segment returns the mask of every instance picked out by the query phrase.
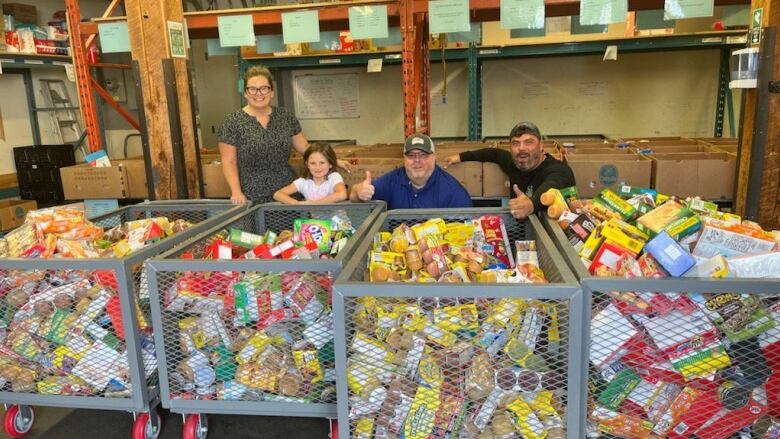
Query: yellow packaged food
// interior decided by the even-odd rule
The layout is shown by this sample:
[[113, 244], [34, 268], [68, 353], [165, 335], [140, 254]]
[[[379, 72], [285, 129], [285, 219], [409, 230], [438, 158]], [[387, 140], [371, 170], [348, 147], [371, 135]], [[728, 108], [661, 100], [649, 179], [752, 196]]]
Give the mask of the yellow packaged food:
[[509, 298], [501, 298], [491, 311], [489, 316], [486, 319], [484, 323], [504, 328], [515, 327], [523, 311], [527, 308], [527, 304], [523, 299]]
[[436, 413], [440, 403], [439, 399], [440, 387], [430, 388], [423, 386], [419, 386], [416, 393], [409, 410], [404, 427], [404, 439], [427, 439], [433, 428]]
[[358, 439], [373, 439], [374, 424], [374, 420], [370, 418], [360, 418], [356, 424], [353, 434], [353, 438]]
[[429, 348], [426, 348], [424, 354], [420, 360], [418, 370], [419, 377], [423, 384], [429, 387], [440, 387], [444, 380], [442, 368], [440, 366], [437, 360], [433, 355], [433, 351]]
[[478, 311], [475, 303], [464, 304], [439, 308], [434, 310], [434, 322], [441, 328], [447, 331], [454, 332], [465, 330], [476, 330], [478, 327]]
[[313, 349], [309, 349], [305, 350], [293, 350], [293, 358], [296, 366], [302, 376], [307, 377], [312, 384], [322, 381], [324, 377], [324, 373], [319, 361], [317, 351]]
[[250, 337], [242, 349], [238, 353], [236, 356], [236, 362], [239, 364], [244, 364], [252, 361], [272, 342], [271, 338], [262, 332], [257, 332]]
[[522, 398], [518, 398], [511, 403], [507, 405], [507, 409], [513, 416], [512, 420], [516, 428], [525, 439], [544, 439], [546, 435], [545, 427], [533, 411], [530, 405]]
[[417, 241], [429, 236], [443, 236], [447, 231], [447, 226], [444, 220], [440, 218], [435, 218], [419, 224], [413, 225], [411, 229]]

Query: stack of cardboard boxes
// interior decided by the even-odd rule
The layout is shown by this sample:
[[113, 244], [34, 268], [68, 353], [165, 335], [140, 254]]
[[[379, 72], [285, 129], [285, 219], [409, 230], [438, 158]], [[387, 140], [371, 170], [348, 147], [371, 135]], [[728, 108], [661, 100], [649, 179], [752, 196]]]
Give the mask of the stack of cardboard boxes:
[[[707, 199], [732, 199], [737, 147], [736, 139], [667, 137], [663, 138], [628, 138], [600, 141], [545, 141], [545, 151], [560, 159], [565, 160], [573, 170], [580, 196], [591, 199], [605, 189], [615, 190], [622, 185], [653, 188], [660, 192], [678, 194], [682, 196], [697, 195]], [[115, 198], [145, 198], [147, 191], [143, 159], [137, 158], [116, 161], [116, 165], [109, 168], [93, 168], [83, 165], [62, 169], [63, 183], [66, 199]], [[338, 157], [351, 163], [351, 173], [341, 172], [346, 184], [350, 186], [363, 180], [368, 170], [375, 179], [403, 165], [403, 145], [399, 143], [366, 145], [341, 145], [333, 147]], [[445, 169], [464, 186], [472, 197], [493, 198], [509, 197], [511, 193], [508, 176], [494, 163], [462, 162]], [[231, 195], [223, 175], [220, 155], [207, 153], [201, 155], [205, 198], [223, 198]], [[442, 164], [449, 155], [488, 147], [509, 150], [508, 142], [460, 142], [440, 142], [436, 148], [438, 164]], [[292, 153], [290, 164], [299, 176], [303, 173], [303, 161], [300, 154]]]

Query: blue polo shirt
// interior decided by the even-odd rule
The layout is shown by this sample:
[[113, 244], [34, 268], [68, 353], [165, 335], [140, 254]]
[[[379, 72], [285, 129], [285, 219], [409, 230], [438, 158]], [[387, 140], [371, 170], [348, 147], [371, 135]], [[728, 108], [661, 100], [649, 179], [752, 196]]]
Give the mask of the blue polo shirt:
[[433, 173], [423, 188], [419, 190], [413, 187], [404, 167], [398, 168], [384, 175], [373, 182], [375, 189], [373, 199], [385, 201], [388, 209], [449, 208], [472, 207], [472, 201], [467, 191], [456, 179], [436, 165]]

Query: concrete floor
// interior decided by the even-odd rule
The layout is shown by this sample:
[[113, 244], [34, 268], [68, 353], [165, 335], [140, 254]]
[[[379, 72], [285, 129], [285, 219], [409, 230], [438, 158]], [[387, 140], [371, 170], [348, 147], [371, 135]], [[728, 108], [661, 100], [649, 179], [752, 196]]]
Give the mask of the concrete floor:
[[[106, 439], [130, 439], [133, 419], [130, 413], [125, 412], [90, 410], [78, 410], [43, 407], [35, 407], [35, 423], [32, 431], [25, 439], [91, 439], [95, 438]], [[316, 418], [297, 418], [209, 415], [209, 439], [248, 439], [252, 438], [275, 439], [328, 439], [329, 427], [328, 420]], [[160, 439], [180, 439], [182, 434], [182, 416], [162, 410], [163, 424]], [[9, 438], [4, 432], [0, 431], [0, 438]]]

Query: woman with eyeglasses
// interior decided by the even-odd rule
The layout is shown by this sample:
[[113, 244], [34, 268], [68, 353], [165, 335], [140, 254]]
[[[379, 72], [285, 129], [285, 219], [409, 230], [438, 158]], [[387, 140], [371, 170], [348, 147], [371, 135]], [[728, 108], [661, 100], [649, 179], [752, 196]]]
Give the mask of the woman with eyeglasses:
[[[297, 176], [288, 162], [293, 147], [302, 154], [307, 150], [308, 142], [304, 135], [299, 121], [292, 113], [282, 108], [271, 105], [274, 94], [274, 85], [272, 75], [266, 67], [256, 66], [247, 69], [244, 75], [244, 95], [248, 105], [226, 116], [218, 131], [219, 148], [223, 165], [223, 172], [231, 191], [231, 201], [235, 204], [241, 204], [249, 200], [255, 203], [263, 203], [272, 201], [274, 192], [295, 180]], [[339, 160], [338, 165], [348, 170], [348, 163]]]

